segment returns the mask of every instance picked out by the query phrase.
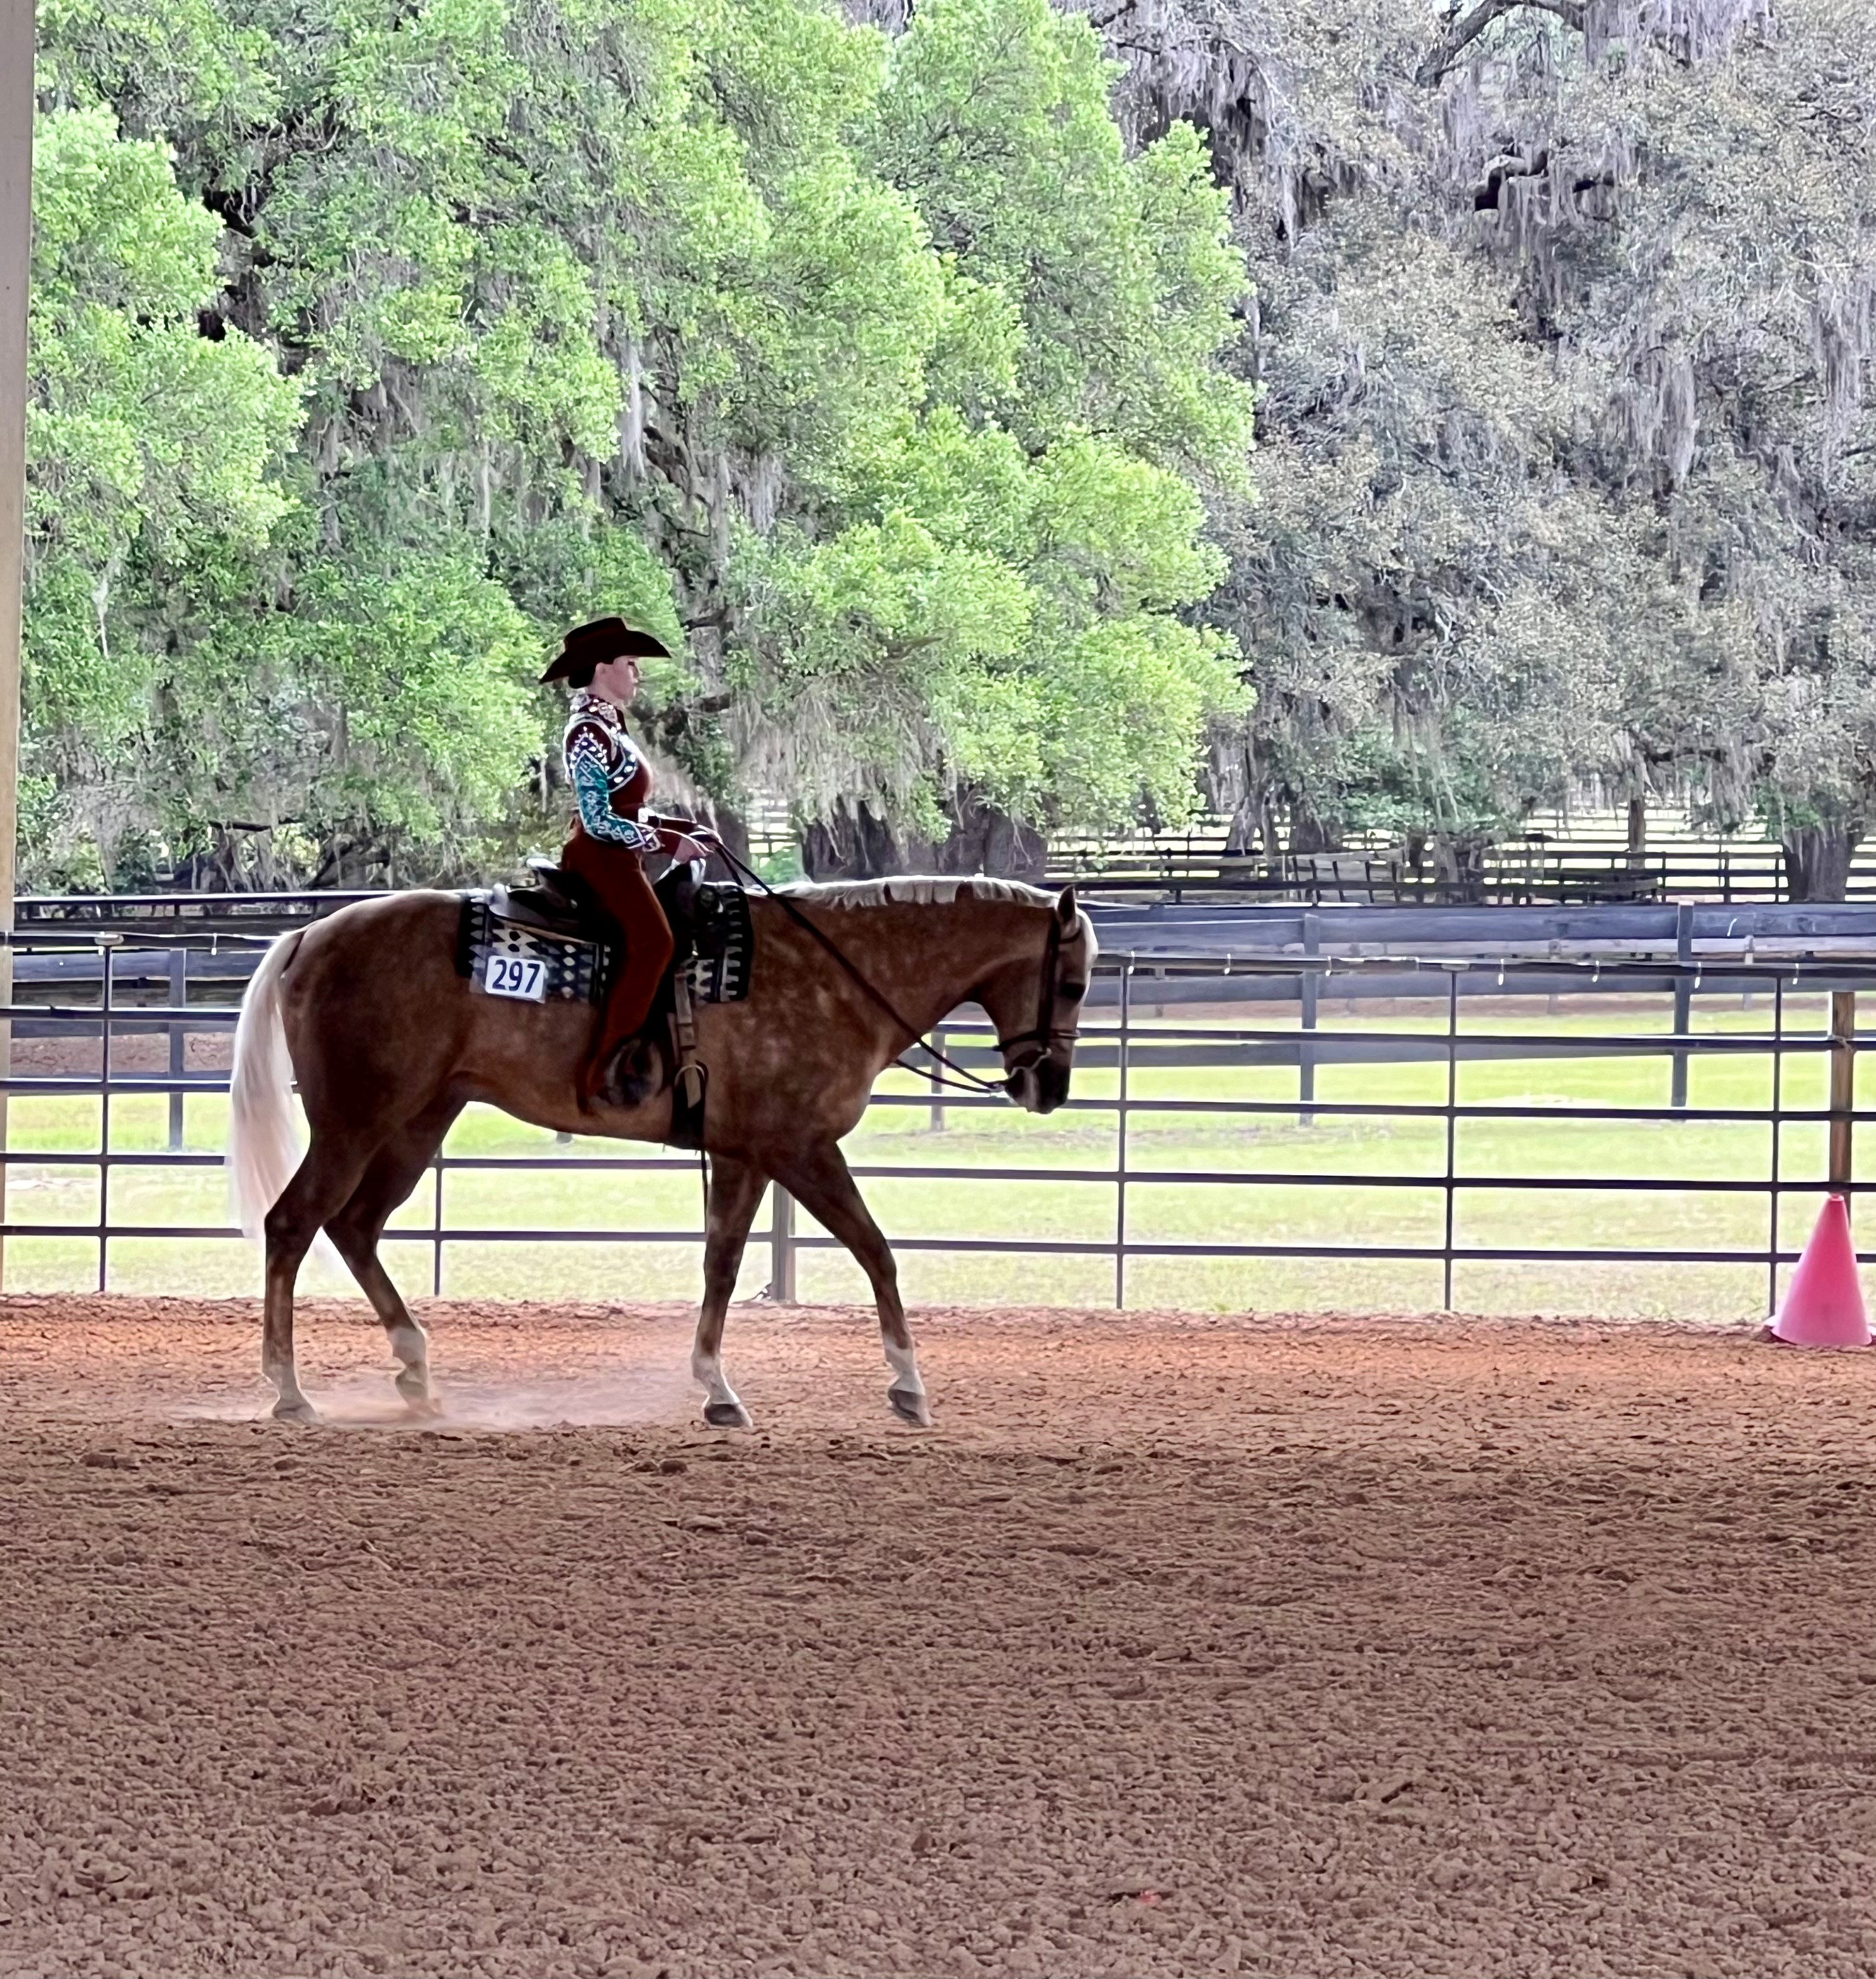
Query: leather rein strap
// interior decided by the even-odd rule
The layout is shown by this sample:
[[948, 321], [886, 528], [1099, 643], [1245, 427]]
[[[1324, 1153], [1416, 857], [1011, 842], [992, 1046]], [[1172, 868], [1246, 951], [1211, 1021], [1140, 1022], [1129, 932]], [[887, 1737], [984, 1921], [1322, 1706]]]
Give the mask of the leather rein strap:
[[[879, 1009], [937, 1062], [959, 1076], [948, 1080], [926, 1069], [906, 1064], [902, 1052], [895, 1062], [902, 1069], [955, 1089], [994, 1095], [1005, 1091], [1004, 1081], [985, 1079], [930, 1044], [823, 931], [789, 900], [718, 841], [718, 852], [734, 871], [781, 907], [794, 922], [815, 940]], [[1041, 1039], [1038, 1058], [1046, 1055], [1050, 1041], [1067, 1032], [1050, 1026], [1054, 1003], [1054, 972], [1061, 945], [1061, 923], [1052, 911], [1041, 980], [1037, 1027], [1008, 1040], [999, 1039], [1000, 1049]]]

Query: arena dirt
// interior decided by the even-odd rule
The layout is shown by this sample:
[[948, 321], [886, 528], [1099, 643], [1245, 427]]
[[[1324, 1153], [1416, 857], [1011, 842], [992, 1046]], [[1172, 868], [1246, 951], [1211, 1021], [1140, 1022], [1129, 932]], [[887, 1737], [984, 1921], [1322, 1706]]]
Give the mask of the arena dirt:
[[302, 1313], [303, 1371], [334, 1422], [306, 1431], [263, 1422], [250, 1305], [20, 1298], [0, 1306], [0, 1979], [43, 1974], [1860, 1974], [1876, 1972], [1876, 1355], [1800, 1354], [1732, 1334], [1495, 1322], [1217, 1321], [1031, 1311], [918, 1316], [938, 1430], [895, 1427], [870, 1318], [841, 1311], [732, 1312], [727, 1364], [759, 1420], [752, 1435], [703, 1430], [683, 1371], [687, 1318], [672, 1310], [447, 1307], [431, 1314], [452, 1413], [427, 1429], [397, 1419], [381, 1339], [356, 1306], [314, 1304]]

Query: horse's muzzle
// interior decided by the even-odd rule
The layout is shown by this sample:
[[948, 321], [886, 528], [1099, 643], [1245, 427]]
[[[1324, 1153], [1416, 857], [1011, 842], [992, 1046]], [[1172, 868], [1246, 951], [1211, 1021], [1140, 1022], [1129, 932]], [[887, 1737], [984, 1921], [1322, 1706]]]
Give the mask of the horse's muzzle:
[[1009, 1096], [1027, 1110], [1041, 1115], [1051, 1113], [1069, 1096], [1070, 1069], [1047, 1057], [1012, 1071], [1006, 1080], [1005, 1089]]

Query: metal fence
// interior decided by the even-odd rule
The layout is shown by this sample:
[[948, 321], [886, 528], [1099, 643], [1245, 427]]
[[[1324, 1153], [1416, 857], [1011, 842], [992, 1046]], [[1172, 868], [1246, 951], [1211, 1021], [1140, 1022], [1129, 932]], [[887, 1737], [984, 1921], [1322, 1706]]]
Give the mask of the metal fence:
[[[1108, 914], [1066, 1121], [1111, 1123], [1111, 1159], [1059, 1161], [974, 1145], [957, 1159], [872, 1159], [868, 1142], [915, 1122], [925, 1155], [1011, 1112], [1005, 1105], [889, 1076], [854, 1145], [860, 1181], [1082, 1192], [1099, 1209], [1060, 1233], [886, 1228], [900, 1253], [1104, 1260], [1120, 1306], [1155, 1261], [1359, 1261], [1436, 1273], [1440, 1304], [1454, 1304], [1456, 1274], [1480, 1266], [1736, 1268], [1759, 1273], [1768, 1308], [1801, 1235], [1780, 1212], [1790, 1199], [1864, 1192], [1854, 1171], [1858, 991], [1876, 984], [1876, 910], [1761, 910], [1721, 923], [1694, 910], [1632, 909], [1554, 914], [1207, 912]], [[174, 1246], [176, 1290], [189, 1289], [190, 1248], [237, 1236], [224, 1222], [182, 1222], [137, 1212], [148, 1178], [217, 1170], [218, 1155], [184, 1143], [190, 1096], [225, 1094], [226, 1069], [191, 1066], [189, 1037], [227, 1033], [265, 936], [237, 923], [127, 935], [115, 927], [31, 927], [15, 937], [8, 1099], [16, 1129], [37, 1101], [95, 1102], [97, 1125], [66, 1145], [8, 1145], [3, 1171], [95, 1170], [97, 1215], [88, 1222], [20, 1216], [10, 1188], [0, 1236], [15, 1254], [35, 1241], [95, 1246], [96, 1288], [114, 1286], [113, 1251], [134, 1241]], [[527, 1153], [441, 1153], [428, 1227], [390, 1232], [399, 1254], [427, 1253], [425, 1290], [443, 1291], [449, 1257], [468, 1245], [701, 1245], [698, 1225], [543, 1226], [453, 1220], [452, 1178], [696, 1172], [691, 1156], [583, 1142]], [[1710, 1240], [1522, 1241], [1522, 1215], [1483, 1228], [1474, 1208], [1487, 1198], [1586, 1201], [1615, 1195], [1641, 1202], [1712, 1198], [1728, 1206]], [[1722, 1172], [1683, 1172], [1665, 1159], [1674, 1139], [1640, 1150], [1624, 1172], [1542, 1172], [1566, 1164], [1572, 1134], [1678, 1126], [1726, 1137]], [[1435, 1213], [1419, 1230], [1273, 1231], [1259, 1219], [1273, 1201], [1310, 1199], [1333, 1221], [1337, 1203], [1419, 1191]], [[1489, 1068], [1568, 1066], [1661, 1069], [1662, 1092], [1500, 1092], [1489, 1086]], [[763, 1245], [772, 1298], [795, 1301], [803, 1261], [835, 1246], [773, 1191]], [[130, 1100], [168, 1102], [168, 1145], [129, 1145], [114, 1127]], [[966, 1011], [945, 1027], [943, 1047], [968, 1065], [996, 1066], [994, 1039]], [[1199, 1198], [1220, 1202], [1216, 1227], [1194, 1235], [1168, 1231], [1163, 1205]], [[126, 1068], [125, 1043], [156, 1038], [160, 1065]], [[1470, 1156], [1471, 1139], [1521, 1151], [1496, 1166]], [[1722, 1089], [1710, 1096], [1689, 1085], [1705, 1066]], [[287, 920], [331, 901], [280, 903]], [[1383, 1162], [1366, 1131], [1394, 1136]], [[1166, 1150], [1172, 1122], [1193, 1144]]]
[[[1356, 834], [1337, 852], [1300, 853], [1254, 847], [1229, 850], [1228, 820], [1214, 816], [1185, 833], [1140, 834], [1116, 838], [1059, 837], [1049, 842], [1048, 872], [1108, 895], [1286, 899], [1317, 904], [1475, 905], [1602, 904], [1688, 899], [1735, 904], [1789, 904], [1791, 886], [1781, 844], [1775, 839], [1697, 831], [1669, 813], [1655, 812], [1645, 844], [1629, 841], [1625, 820], [1610, 814], [1559, 817], [1473, 848], [1463, 873], [1443, 860], [1436, 844], [1415, 847], [1381, 833]], [[1851, 901], [1876, 902], [1876, 840], [1863, 840], [1853, 849], [1845, 883]]]
[[[1466, 873], [1442, 871], [1431, 852], [1415, 864], [1401, 848], [1378, 844], [1319, 854], [1237, 850], [1193, 838], [1126, 847], [1051, 847], [1047, 867], [1052, 881], [1072, 880], [1092, 893], [1114, 897], [1264, 898], [1328, 904], [1535, 906], [1694, 900], [1729, 903], [1788, 904], [1791, 884], [1777, 844], [1678, 844], [1632, 851], [1619, 844], [1586, 839], [1509, 840], [1487, 847]], [[1876, 901], [1876, 855], [1854, 862], [1846, 885], [1851, 900]]]
[[[1705, 840], [1681, 834], [1636, 851], [1608, 837], [1576, 833], [1506, 839], [1481, 849], [1465, 873], [1443, 869], [1435, 852], [1426, 850], [1416, 861], [1405, 847], [1377, 839], [1330, 854], [1227, 849], [1222, 832], [1051, 844], [1039, 879], [1053, 886], [1072, 881], [1091, 898], [1409, 906], [1594, 906], [1688, 900], [1742, 905], [1789, 903], [1790, 882], [1779, 845], [1767, 841]], [[214, 921], [236, 900], [251, 922], [264, 923], [273, 903], [291, 903], [298, 895], [164, 893], [119, 898], [126, 914], [171, 916], [181, 900], [188, 916]], [[22, 925], [42, 926], [91, 918], [97, 903], [81, 897], [37, 897], [18, 903]], [[1876, 840], [1859, 847], [1846, 879], [1848, 897], [1856, 903], [1876, 903]], [[787, 848], [775, 840], [764, 842], [756, 857], [775, 860]]]

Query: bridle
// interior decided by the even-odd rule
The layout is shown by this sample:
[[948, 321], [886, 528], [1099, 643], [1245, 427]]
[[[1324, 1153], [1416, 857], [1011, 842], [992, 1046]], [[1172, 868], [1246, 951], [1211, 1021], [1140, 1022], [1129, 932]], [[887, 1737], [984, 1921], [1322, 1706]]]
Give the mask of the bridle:
[[[790, 900], [718, 841], [717, 850], [732, 870], [780, 906], [794, 922], [819, 944], [876, 1006], [938, 1064], [958, 1076], [951, 1079], [927, 1068], [907, 1064], [903, 1050], [895, 1062], [899, 1067], [953, 1089], [990, 1094], [1006, 1093], [1009, 1081], [1034, 1068], [1050, 1056], [1058, 1039], [1074, 1038], [1075, 1029], [1053, 1023], [1056, 1003], [1071, 992], [1071, 985], [1057, 986], [1054, 978], [1063, 939], [1061, 920], [1052, 909], [1039, 982], [1037, 1023], [1031, 1029], [998, 1041], [1006, 1065], [1004, 1080], [987, 1079], [924, 1040], [922, 1035], [863, 974], [832, 939]], [[1034, 1045], [1032, 1054], [1018, 1064], [1009, 1062], [1011, 1047]], [[1086, 994], [1087, 984], [1071, 986], [1074, 1000]]]
[[[1051, 1056], [1060, 1040], [1073, 1040], [1077, 1034], [1077, 1028], [1053, 1023], [1057, 1003], [1069, 999], [1078, 1005], [1087, 992], [1087, 982], [1058, 984], [1055, 980], [1063, 938], [1062, 923], [1053, 910], [1040, 975], [1036, 1024], [1031, 1029], [998, 1039], [1009, 1076], [1033, 1069]], [[1012, 1063], [1010, 1055], [1012, 1047], [1034, 1045], [1032, 1054], [1019, 1062]]]

